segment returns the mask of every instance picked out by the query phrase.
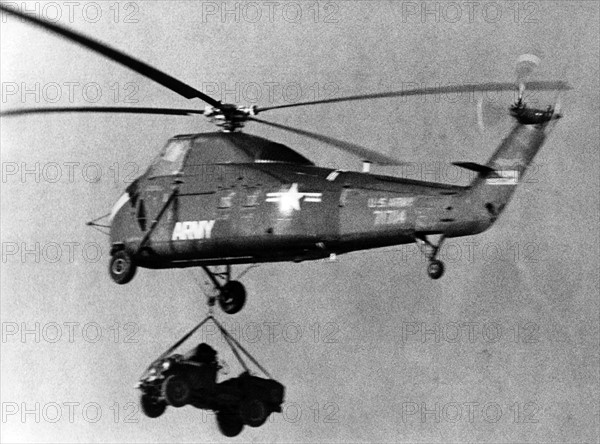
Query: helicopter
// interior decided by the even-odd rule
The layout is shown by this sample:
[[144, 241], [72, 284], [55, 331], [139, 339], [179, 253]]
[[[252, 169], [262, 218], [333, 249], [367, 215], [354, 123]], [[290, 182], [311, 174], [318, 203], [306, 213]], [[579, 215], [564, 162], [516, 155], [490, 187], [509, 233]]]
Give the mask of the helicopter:
[[[493, 225], [505, 208], [529, 165], [545, 141], [549, 130], [561, 116], [551, 105], [545, 110], [529, 108], [523, 100], [525, 89], [563, 91], [571, 89], [565, 81], [502, 82], [415, 89], [326, 99], [264, 107], [247, 107], [221, 102], [169, 75], [112, 47], [55, 23], [27, 15], [0, 3], [0, 10], [87, 48], [144, 76], [188, 99], [199, 99], [206, 103], [205, 109], [121, 107], [54, 107], [19, 109], [0, 112], [1, 118], [50, 113], [128, 113], [152, 115], [206, 116], [221, 129], [217, 132], [177, 135], [170, 139], [144, 173], [129, 185], [110, 212], [107, 226], [91, 220], [88, 225], [108, 228], [110, 240], [109, 275], [118, 285], [132, 281], [138, 267], [153, 269], [200, 267], [205, 271], [217, 294], [216, 299], [224, 313], [237, 314], [246, 303], [246, 289], [240, 281], [232, 279], [232, 266], [285, 261], [298, 262], [330, 258], [350, 252], [412, 243], [416, 243], [428, 261], [427, 272], [431, 279], [440, 279], [446, 269], [437, 256], [445, 239], [482, 233]], [[516, 121], [514, 127], [486, 163], [453, 162], [457, 166], [477, 174], [468, 187], [371, 174], [367, 165], [403, 165], [398, 160], [354, 144], [304, 130], [259, 119], [257, 115], [278, 109], [382, 98], [482, 91], [512, 91], [519, 90], [517, 102], [509, 108], [509, 113]], [[282, 144], [240, 131], [249, 122], [271, 126], [323, 142], [362, 158], [366, 163], [362, 173], [319, 167], [301, 154]]]

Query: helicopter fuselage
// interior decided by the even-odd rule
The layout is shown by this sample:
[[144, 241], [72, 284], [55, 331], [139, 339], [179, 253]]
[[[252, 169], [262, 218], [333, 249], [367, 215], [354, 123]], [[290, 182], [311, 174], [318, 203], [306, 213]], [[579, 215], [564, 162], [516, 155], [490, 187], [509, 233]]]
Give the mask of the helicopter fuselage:
[[[361, 173], [339, 171], [311, 166], [267, 163], [263, 164], [229, 164], [207, 165], [200, 173], [211, 176], [209, 180], [185, 170], [175, 178], [167, 176], [141, 180], [137, 199], [124, 202], [112, 221], [111, 242], [114, 248], [126, 248], [131, 255], [137, 256], [139, 265], [151, 268], [164, 268], [207, 265], [317, 259], [356, 250], [415, 242], [415, 233], [430, 234], [444, 233], [448, 237], [483, 231], [491, 223], [489, 215], [463, 211], [455, 201], [465, 188]], [[146, 233], [173, 193], [175, 197], [171, 200], [147, 241], [141, 245]]]

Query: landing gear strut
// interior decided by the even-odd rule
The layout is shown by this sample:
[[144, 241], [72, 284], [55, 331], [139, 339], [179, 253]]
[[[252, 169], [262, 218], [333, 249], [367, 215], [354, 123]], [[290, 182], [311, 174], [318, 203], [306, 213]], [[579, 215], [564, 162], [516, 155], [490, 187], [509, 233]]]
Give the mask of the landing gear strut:
[[442, 261], [435, 259], [445, 238], [442, 234], [436, 246], [428, 239], [426, 235], [418, 235], [416, 238], [416, 242], [419, 248], [429, 261], [427, 272], [430, 278], [436, 280], [442, 277], [444, 273], [444, 265]]
[[[227, 265], [224, 272], [213, 272], [206, 266], [202, 267], [218, 292], [218, 295], [215, 297], [223, 311], [228, 314], [234, 314], [239, 312], [244, 306], [246, 299], [246, 291], [244, 285], [240, 282], [235, 280], [231, 280], [231, 266]], [[209, 306], [215, 303], [214, 299], [209, 298]]]

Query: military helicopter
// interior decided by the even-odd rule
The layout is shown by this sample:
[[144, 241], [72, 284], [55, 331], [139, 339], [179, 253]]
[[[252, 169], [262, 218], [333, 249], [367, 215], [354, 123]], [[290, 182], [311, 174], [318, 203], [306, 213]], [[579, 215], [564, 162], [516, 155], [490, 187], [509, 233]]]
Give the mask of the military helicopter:
[[[561, 117], [552, 106], [545, 110], [528, 108], [523, 100], [525, 82], [491, 83], [417, 89], [361, 95], [266, 107], [246, 107], [220, 102], [167, 74], [105, 44], [63, 27], [0, 5], [1, 10], [81, 45], [127, 67], [188, 99], [200, 99], [207, 104], [204, 109], [89, 107], [20, 109], [0, 112], [2, 117], [61, 112], [125, 113], [191, 116], [204, 114], [222, 129], [217, 132], [181, 135], [171, 138], [146, 171], [129, 186], [113, 208], [108, 218], [111, 256], [109, 274], [118, 285], [131, 282], [138, 266], [153, 269], [201, 267], [213, 283], [221, 309], [230, 315], [239, 312], [246, 303], [245, 285], [231, 278], [232, 265], [267, 262], [316, 260], [355, 251], [416, 242], [428, 260], [427, 274], [437, 280], [444, 274], [444, 265], [437, 257], [444, 239], [478, 234], [490, 228], [505, 208], [527, 168], [544, 142], [550, 125]], [[248, 122], [265, 124], [324, 142], [380, 165], [398, 165], [402, 162], [351, 143], [257, 118], [258, 114], [284, 108], [393, 97], [480, 91], [511, 91], [519, 87], [518, 101], [509, 109], [517, 123], [485, 165], [468, 162], [453, 163], [477, 174], [471, 184], [465, 187], [379, 175], [322, 168], [287, 146], [239, 131]], [[571, 88], [563, 81], [539, 81], [527, 83], [527, 89], [564, 91]]]

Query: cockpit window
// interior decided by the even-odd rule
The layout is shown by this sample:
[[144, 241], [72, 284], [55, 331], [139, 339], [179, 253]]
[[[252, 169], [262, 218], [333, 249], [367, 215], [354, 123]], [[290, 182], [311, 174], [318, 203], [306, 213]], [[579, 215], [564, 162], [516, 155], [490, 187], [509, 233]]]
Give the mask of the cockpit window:
[[186, 155], [190, 147], [190, 139], [185, 139], [179, 140], [175, 139], [169, 141], [159, 156], [154, 161], [151, 166], [150, 178], [154, 177], [174, 175], [181, 172]]
[[186, 165], [195, 165], [229, 163], [292, 163], [304, 165], [313, 165], [313, 163], [288, 147], [266, 139], [241, 132], [233, 133], [208, 133], [197, 136], [194, 140], [193, 147], [186, 159]]

